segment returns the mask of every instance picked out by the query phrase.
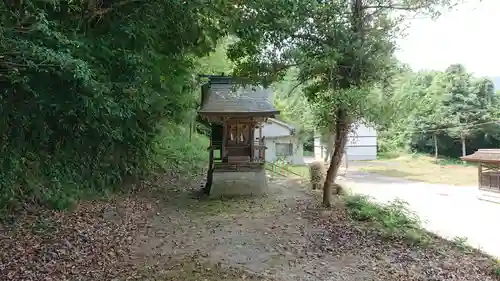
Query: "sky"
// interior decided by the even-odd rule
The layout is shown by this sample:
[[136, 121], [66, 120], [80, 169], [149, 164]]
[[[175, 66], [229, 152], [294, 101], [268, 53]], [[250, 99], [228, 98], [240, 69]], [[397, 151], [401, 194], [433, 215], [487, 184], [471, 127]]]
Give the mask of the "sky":
[[452, 63], [462, 63], [468, 71], [480, 76], [500, 76], [500, 0], [466, 0], [468, 2], [457, 7], [452, 11], [446, 13], [436, 20], [428, 19], [415, 19], [410, 22], [410, 27], [405, 31], [408, 35], [398, 41], [399, 48], [395, 54], [402, 61], [409, 64], [415, 70], [426, 69], [443, 70]]

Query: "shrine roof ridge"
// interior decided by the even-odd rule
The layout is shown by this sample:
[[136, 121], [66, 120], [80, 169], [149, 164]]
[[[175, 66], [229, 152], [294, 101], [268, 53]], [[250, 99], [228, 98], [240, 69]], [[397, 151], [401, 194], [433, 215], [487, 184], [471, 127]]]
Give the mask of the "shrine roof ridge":
[[500, 164], [500, 149], [480, 149], [475, 152], [469, 155], [463, 156], [459, 158], [463, 160], [463, 161], [481, 163]]
[[246, 114], [267, 116], [271, 117], [280, 113], [273, 105], [270, 100], [272, 93], [271, 89], [258, 85], [239, 85], [233, 82], [235, 78], [226, 76], [211, 76], [215, 79], [208, 82], [208, 87], [205, 89], [203, 102], [199, 111], [200, 114], [222, 114], [226, 115], [233, 114]]

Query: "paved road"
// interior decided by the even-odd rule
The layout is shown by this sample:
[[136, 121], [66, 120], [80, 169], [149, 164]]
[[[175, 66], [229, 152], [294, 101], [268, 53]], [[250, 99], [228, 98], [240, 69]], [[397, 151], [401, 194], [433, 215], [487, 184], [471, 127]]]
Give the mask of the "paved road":
[[346, 185], [356, 193], [366, 194], [381, 202], [385, 202], [399, 198], [409, 203], [410, 208], [424, 221], [424, 226], [430, 231], [449, 239], [456, 237], [466, 237], [469, 245], [479, 248], [492, 255], [500, 257], [500, 227], [497, 227], [500, 215], [500, 205], [477, 199], [478, 192], [476, 187], [461, 187], [415, 182], [358, 171], [349, 171], [345, 180]]

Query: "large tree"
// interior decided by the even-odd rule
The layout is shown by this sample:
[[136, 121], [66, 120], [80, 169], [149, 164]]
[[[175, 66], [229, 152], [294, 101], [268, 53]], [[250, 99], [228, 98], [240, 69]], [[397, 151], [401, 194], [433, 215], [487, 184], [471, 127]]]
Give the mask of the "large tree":
[[464, 66], [459, 64], [454, 64], [447, 68], [444, 74], [445, 85], [443, 89], [444, 93], [444, 98], [443, 105], [446, 111], [447, 119], [449, 128], [448, 133], [454, 137], [459, 138], [461, 142], [462, 152], [462, 156], [467, 155], [466, 146], [466, 139], [469, 138], [480, 131], [482, 127], [480, 125], [491, 120], [489, 109], [492, 99], [492, 91], [491, 86], [487, 80], [478, 80], [474, 81], [470, 74], [466, 70]]
[[335, 179], [346, 143], [348, 133], [354, 121], [361, 118], [370, 119], [366, 112], [368, 97], [373, 85], [387, 78], [390, 68], [395, 39], [399, 35], [402, 17], [395, 12], [435, 12], [434, 8], [444, 1], [421, 0], [415, 1], [404, 0], [400, 1], [383, 0], [375, 1], [362, 0], [338, 1], [285, 1], [264, 1], [246, 1], [238, 16], [240, 23], [235, 25], [235, 31], [241, 40], [231, 48], [230, 57], [238, 62], [237, 72], [256, 78], [280, 79], [287, 68], [293, 66], [299, 68], [298, 83], [304, 85], [303, 91], [316, 112], [317, 127], [328, 128], [335, 134], [334, 151], [332, 155], [324, 186], [323, 203], [327, 206], [331, 205], [332, 184]]
[[464, 147], [479, 148], [496, 146], [500, 131], [495, 121], [499, 119], [496, 95], [493, 88], [493, 84], [490, 79], [477, 77], [472, 74], [466, 72], [463, 67], [457, 64], [449, 67], [447, 71], [425, 71], [415, 72], [408, 70], [394, 74], [390, 87], [383, 88], [379, 87], [375, 88], [378, 102], [383, 103], [388, 106], [378, 107], [382, 111], [378, 114], [379, 146], [383, 152], [389, 152], [404, 148], [409, 148], [424, 152], [434, 152], [436, 159], [440, 153], [449, 156], [456, 156], [463, 155], [465, 151]]

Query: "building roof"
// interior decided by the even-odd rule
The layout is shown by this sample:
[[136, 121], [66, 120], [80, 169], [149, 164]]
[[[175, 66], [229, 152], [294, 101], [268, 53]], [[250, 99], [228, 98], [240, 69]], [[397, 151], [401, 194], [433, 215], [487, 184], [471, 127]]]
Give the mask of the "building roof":
[[272, 93], [270, 89], [266, 89], [261, 86], [250, 86], [252, 85], [242, 86], [237, 84], [229, 77], [211, 77], [205, 94], [203, 92], [202, 104], [199, 113], [206, 115], [227, 115], [236, 114], [241, 115], [246, 114], [254, 116], [263, 116], [272, 117], [280, 112], [272, 104], [270, 100]]
[[283, 121], [276, 118], [270, 118], [269, 121], [274, 122], [277, 124], [282, 126], [290, 130], [292, 134], [296, 129], [296, 127]]
[[280, 120], [273, 118], [269, 118], [264, 126], [263, 125], [262, 132], [262, 136], [264, 136], [267, 138], [278, 138], [285, 137], [294, 136], [296, 131], [295, 127]]
[[485, 163], [496, 164], [500, 164], [500, 149], [480, 149], [472, 154], [466, 156], [460, 157], [463, 160], [468, 162]]

